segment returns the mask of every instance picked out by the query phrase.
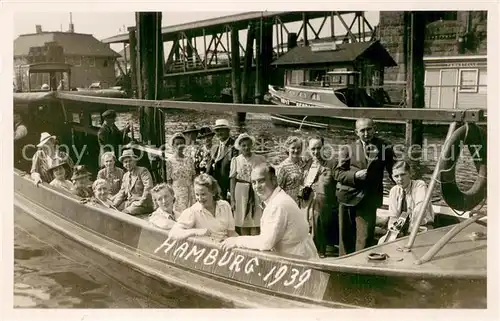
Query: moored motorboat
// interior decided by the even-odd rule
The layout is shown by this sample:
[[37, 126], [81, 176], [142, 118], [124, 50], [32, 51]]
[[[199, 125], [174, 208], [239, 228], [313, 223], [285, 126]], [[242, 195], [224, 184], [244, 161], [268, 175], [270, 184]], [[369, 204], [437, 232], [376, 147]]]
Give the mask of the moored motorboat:
[[[32, 219], [55, 230], [74, 242], [80, 243], [108, 259], [138, 271], [147, 279], [153, 279], [157, 282], [173, 283], [216, 298], [233, 306], [264, 307], [314, 307], [441, 308], [486, 308], [486, 239], [472, 236], [485, 235], [486, 231], [484, 224], [470, 224], [457, 234], [432, 260], [422, 263], [417, 262], [432, 246], [457, 225], [453, 224], [419, 234], [411, 251], [401, 251], [408, 238], [403, 238], [342, 257], [311, 261], [289, 256], [279, 256], [272, 253], [238, 249], [226, 252], [213, 240], [201, 237], [180, 241], [169, 239], [166, 231], [155, 228], [144, 220], [116, 211], [83, 202], [75, 196], [58, 191], [47, 185], [36, 187], [28, 177], [16, 170], [14, 176], [16, 216], [23, 215], [16, 223], [22, 225], [23, 220]], [[183, 278], [180, 270], [184, 270], [189, 279]]]

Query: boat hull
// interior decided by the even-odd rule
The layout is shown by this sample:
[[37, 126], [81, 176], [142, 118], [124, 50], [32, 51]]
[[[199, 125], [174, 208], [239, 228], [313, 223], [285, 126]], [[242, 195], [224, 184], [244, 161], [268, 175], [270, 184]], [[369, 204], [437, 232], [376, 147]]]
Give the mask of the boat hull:
[[[276, 125], [310, 128], [323, 129], [331, 127], [338, 128], [344, 128], [353, 129], [357, 118], [345, 117], [304, 116], [296, 115], [291, 115], [271, 114], [272, 122]], [[269, 91], [270, 97], [268, 100], [271, 104], [283, 106], [299, 106], [304, 107], [311, 106], [316, 106], [330, 108], [336, 108], [336, 105], [330, 105], [313, 101], [307, 101], [298, 97], [289, 95], [273, 86], [269, 85]], [[404, 132], [406, 126], [406, 122], [402, 121], [378, 119], [374, 119], [378, 131], [385, 132]], [[426, 132], [439, 134], [446, 133], [450, 122], [444, 122], [436, 121], [434, 122], [423, 122]], [[477, 124], [484, 129], [486, 128], [486, 122], [482, 122]], [[344, 105], [338, 104], [342, 107], [347, 107]]]
[[[418, 242], [414, 253], [390, 254], [391, 259], [381, 264], [375, 263], [366, 264], [366, 252], [378, 249], [368, 249], [361, 253], [337, 259], [330, 259], [312, 262], [290, 257], [276, 256], [271, 253], [238, 249], [228, 252], [222, 251], [218, 244], [203, 238], [193, 238], [183, 241], [170, 240], [165, 231], [153, 227], [143, 220], [121, 213], [79, 202], [75, 197], [55, 190], [48, 186], [35, 187], [29, 179], [14, 173], [16, 222], [26, 221], [30, 217], [67, 238], [97, 253], [101, 260], [110, 260], [126, 269], [139, 272], [138, 281], [142, 284], [144, 293], [157, 291], [164, 300], [168, 295], [160, 284], [172, 284], [222, 302], [222, 306], [247, 307], [329, 307], [333, 308], [366, 307], [389, 308], [486, 308], [486, 272], [480, 257], [486, 256], [486, 242], [470, 243], [463, 254], [460, 248], [450, 248], [429, 268], [417, 269], [412, 263], [421, 252], [434, 243], [438, 233], [432, 238]], [[462, 255], [464, 259], [448, 270], [432, 269], [452, 259], [453, 255]], [[462, 271], [460, 265], [467, 260], [476, 264], [471, 269]], [[378, 251], [393, 251], [399, 243], [393, 242]], [[457, 244], [461, 246], [464, 241], [459, 239]]]

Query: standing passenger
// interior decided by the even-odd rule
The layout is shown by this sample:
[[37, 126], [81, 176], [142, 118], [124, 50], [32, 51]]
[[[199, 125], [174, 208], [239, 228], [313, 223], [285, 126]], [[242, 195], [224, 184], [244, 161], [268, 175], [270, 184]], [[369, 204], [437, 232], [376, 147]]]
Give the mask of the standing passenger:
[[264, 156], [255, 154], [252, 150], [255, 140], [253, 136], [244, 133], [239, 135], [235, 142], [235, 147], [241, 154], [232, 159], [230, 169], [230, 179], [231, 203], [235, 220], [236, 232], [240, 235], [255, 235], [259, 234], [259, 229], [262, 210], [258, 205], [258, 201], [251, 183], [251, 173], [253, 168], [266, 162]]
[[100, 146], [101, 150], [101, 155], [105, 152], [114, 152], [115, 158], [119, 158], [122, 146], [126, 145], [130, 140], [127, 135], [130, 130], [130, 125], [128, 124], [123, 130], [119, 130], [115, 123], [116, 119], [116, 112], [113, 110], [106, 110], [102, 115], [104, 122], [98, 132], [98, 142]]
[[303, 141], [298, 137], [292, 136], [285, 141], [285, 147], [287, 148], [288, 156], [278, 167], [277, 176], [277, 181], [279, 186], [299, 205], [299, 198], [298, 198], [304, 178], [304, 169], [305, 163], [302, 158]]
[[213, 128], [219, 141], [217, 145], [212, 147], [211, 160], [208, 166], [210, 170], [209, 174], [213, 176], [217, 181], [221, 189], [221, 198], [224, 200], [228, 200], [228, 194], [230, 187], [230, 181], [229, 177], [231, 161], [233, 157], [237, 156], [237, 151], [234, 147], [234, 139], [230, 137], [230, 131], [229, 122], [224, 119], [217, 119]]
[[[338, 165], [334, 171], [334, 177], [337, 182], [337, 195], [343, 215], [343, 239], [346, 253], [350, 253], [374, 245], [374, 234], [377, 208], [382, 205], [383, 197], [383, 186], [384, 168], [392, 178], [392, 168], [394, 161], [394, 155], [392, 147], [389, 143], [375, 136], [375, 129], [373, 121], [367, 118], [361, 118], [356, 121], [356, 133], [358, 140], [348, 146], [342, 147]], [[357, 226], [354, 233], [353, 225]]]
[[193, 160], [192, 158], [184, 154], [186, 139], [182, 133], [175, 133], [170, 140], [170, 143], [174, 151], [174, 154], [166, 159], [166, 180], [167, 184], [171, 185], [175, 193], [175, 197], [174, 210], [180, 213], [194, 203], [193, 182], [195, 175], [195, 170]]

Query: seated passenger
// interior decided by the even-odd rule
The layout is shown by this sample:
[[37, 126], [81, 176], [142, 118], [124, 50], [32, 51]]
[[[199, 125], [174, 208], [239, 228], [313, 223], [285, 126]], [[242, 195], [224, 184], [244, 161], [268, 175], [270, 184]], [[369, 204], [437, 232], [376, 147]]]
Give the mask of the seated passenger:
[[319, 259], [319, 257], [309, 231], [309, 225], [303, 212], [298, 206], [291, 196], [278, 186], [276, 175], [273, 167], [262, 164], [257, 166], [252, 170], [251, 177], [253, 188], [263, 203], [264, 208], [260, 224], [261, 228], [261, 235], [249, 236], [231, 237], [222, 242], [222, 249], [229, 249], [237, 247], [260, 250], [273, 250], [278, 254], [289, 254], [301, 257], [307, 259]]
[[124, 172], [121, 168], [116, 167], [116, 158], [113, 152], [105, 152], [101, 157], [101, 165], [105, 166], [99, 171], [97, 175], [97, 179], [104, 179], [109, 182], [110, 188], [110, 196], [116, 195], [120, 190]]
[[[424, 200], [427, 190], [427, 186], [425, 182], [421, 180], [412, 180], [410, 176], [411, 170], [410, 165], [404, 161], [400, 161], [394, 164], [392, 171], [393, 178], [397, 185], [393, 186], [389, 193], [389, 211], [390, 215], [387, 219], [389, 229], [396, 224], [396, 228], [400, 231], [399, 235], [407, 235], [409, 231], [413, 228], [417, 216], [420, 209], [424, 204]], [[424, 231], [432, 227], [434, 219], [434, 214], [431, 203], [429, 203], [419, 227], [420, 230]], [[379, 240], [379, 244], [389, 240], [387, 233]]]
[[72, 193], [82, 198], [91, 198], [93, 195], [92, 186], [92, 182], [90, 179], [91, 174], [87, 171], [84, 165], [75, 166], [73, 171], [73, 175], [71, 179], [73, 181], [73, 185]]
[[117, 193], [113, 199], [113, 205], [125, 213], [133, 215], [148, 214], [153, 212], [153, 201], [150, 193], [153, 186], [153, 180], [151, 174], [146, 168], [137, 166], [138, 157], [135, 155], [133, 150], [127, 149], [129, 150], [124, 150], [119, 160], [127, 171], [123, 177], [120, 191]]
[[171, 231], [169, 236], [175, 239], [182, 239], [191, 236], [210, 236], [220, 241], [229, 236], [235, 236], [239, 235], [235, 231], [235, 225], [231, 207], [228, 202], [221, 199], [221, 190], [216, 180], [211, 176], [207, 174], [202, 174], [194, 179], [194, 191], [196, 200], [195, 204], [183, 211]]
[[49, 169], [55, 161], [56, 158], [66, 161], [69, 168], [72, 168], [73, 163], [70, 157], [65, 153], [57, 149], [56, 142], [56, 137], [46, 132], [42, 132], [40, 139], [40, 143], [36, 146], [38, 149], [35, 153], [32, 159], [31, 171], [31, 177], [37, 187], [40, 182], [50, 183], [54, 179], [53, 174]]
[[108, 208], [110, 208], [117, 209], [113, 206], [112, 202], [110, 198], [110, 185], [108, 181], [104, 179], [97, 179], [97, 180], [93, 182], [92, 187], [93, 192], [94, 196], [93, 195], [92, 201], [95, 203], [100, 204]]
[[72, 182], [66, 179], [66, 171], [65, 166], [67, 166], [67, 164], [64, 160], [58, 159], [57, 158], [49, 169], [52, 173], [54, 177], [54, 178], [50, 183], [50, 185], [70, 192], [73, 188], [73, 186]]
[[163, 183], [154, 187], [151, 192], [154, 202], [157, 207], [157, 209], [149, 216], [148, 221], [154, 225], [160, 228], [165, 229], [171, 229], [175, 223], [179, 215], [173, 210], [174, 200], [175, 202], [174, 192], [171, 186], [167, 184]]

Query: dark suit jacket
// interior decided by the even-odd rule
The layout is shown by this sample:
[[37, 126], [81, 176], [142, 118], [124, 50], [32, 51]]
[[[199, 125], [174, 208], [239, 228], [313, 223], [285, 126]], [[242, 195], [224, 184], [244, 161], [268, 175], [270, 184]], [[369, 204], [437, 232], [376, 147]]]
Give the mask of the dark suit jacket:
[[[333, 172], [333, 176], [337, 182], [337, 196], [340, 203], [347, 205], [356, 206], [360, 201], [369, 202], [370, 206], [377, 208], [381, 206], [383, 201], [383, 185], [384, 167], [390, 175], [392, 181], [392, 167], [394, 163], [394, 153], [391, 144], [379, 138], [375, 137], [370, 144], [376, 145], [376, 149], [369, 153], [369, 159], [366, 158], [361, 141], [359, 140], [348, 146], [344, 146], [341, 151], [338, 165]], [[359, 180], [355, 178], [355, 173], [363, 169], [367, 169], [367, 176], [365, 180]]]
[[120, 130], [114, 125], [109, 125], [104, 123], [98, 132], [98, 142], [101, 148], [101, 154], [109, 151], [113, 151], [118, 160], [119, 154], [119, 147], [126, 144], [130, 141], [128, 137], [124, 134], [124, 132]]
[[223, 195], [221, 195], [223, 199], [226, 199], [227, 193], [229, 189], [230, 183], [229, 177], [231, 160], [234, 157], [238, 155], [238, 151], [234, 147], [234, 138], [230, 137], [225, 145], [225, 150], [224, 154], [218, 159], [216, 159], [220, 145], [218, 141], [212, 148], [211, 153], [211, 158], [210, 162], [207, 167], [209, 170], [209, 174], [213, 176], [218, 182], [222, 191]]

